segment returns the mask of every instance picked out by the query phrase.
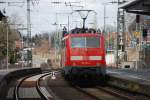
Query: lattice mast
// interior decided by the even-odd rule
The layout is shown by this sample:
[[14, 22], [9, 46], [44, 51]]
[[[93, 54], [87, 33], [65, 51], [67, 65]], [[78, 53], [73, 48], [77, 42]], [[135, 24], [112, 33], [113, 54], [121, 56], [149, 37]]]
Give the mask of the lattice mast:
[[[126, 61], [127, 60], [126, 51], [126, 44], [125, 35], [126, 37], [125, 32], [125, 11], [124, 10], [119, 8], [120, 5], [126, 2], [126, 0], [118, 0], [118, 6], [117, 21], [117, 45], [116, 50], [117, 48], [117, 55], [116, 53], [117, 56], [116, 61], [117, 59], [116, 64], [118, 68], [118, 63], [120, 63], [122, 61]], [[121, 56], [118, 52], [119, 49], [121, 52]], [[124, 57], [119, 57], [122, 56]]]

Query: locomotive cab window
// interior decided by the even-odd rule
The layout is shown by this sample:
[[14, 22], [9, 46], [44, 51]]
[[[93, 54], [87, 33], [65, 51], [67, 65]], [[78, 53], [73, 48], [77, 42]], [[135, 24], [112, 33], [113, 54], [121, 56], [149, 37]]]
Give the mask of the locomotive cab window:
[[74, 48], [99, 48], [100, 46], [100, 38], [98, 37], [72, 37], [71, 40], [71, 47]]
[[71, 39], [71, 47], [74, 48], [85, 48], [85, 44], [86, 46], [85, 41], [85, 37], [74, 37], [72, 38]]
[[86, 40], [86, 48], [99, 48], [100, 46], [100, 38], [96, 37], [87, 37]]

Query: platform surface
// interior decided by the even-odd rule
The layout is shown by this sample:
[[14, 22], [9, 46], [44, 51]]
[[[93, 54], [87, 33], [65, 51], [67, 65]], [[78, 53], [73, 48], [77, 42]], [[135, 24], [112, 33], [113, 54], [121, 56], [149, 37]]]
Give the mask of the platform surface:
[[0, 70], [0, 82], [2, 80], [4, 76], [5, 76], [11, 72], [17, 70], [15, 69], [7, 69], [9, 70], [5, 69], [4, 70]]
[[17, 72], [17, 73], [22, 70], [32, 69], [36, 69], [37, 68], [32, 68], [26, 67], [24, 68], [14, 68], [10, 69], [12, 68], [8, 69], [1, 69], [0, 72], [0, 82], [2, 82], [2, 78], [3, 80], [5, 76], [10, 75], [15, 75], [10, 72], [18, 71]]
[[119, 78], [133, 81], [138, 82], [140, 84], [150, 85], [150, 68], [146, 69], [141, 69], [135, 70], [137, 69], [116, 69], [108, 68], [107, 70], [107, 74], [110, 76], [118, 77]]

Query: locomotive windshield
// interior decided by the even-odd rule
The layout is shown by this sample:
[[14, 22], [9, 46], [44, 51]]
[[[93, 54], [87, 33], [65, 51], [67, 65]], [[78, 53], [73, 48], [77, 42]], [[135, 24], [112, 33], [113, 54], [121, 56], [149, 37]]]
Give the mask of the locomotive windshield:
[[100, 38], [98, 37], [73, 37], [71, 40], [71, 47], [74, 48], [99, 48], [100, 46]]

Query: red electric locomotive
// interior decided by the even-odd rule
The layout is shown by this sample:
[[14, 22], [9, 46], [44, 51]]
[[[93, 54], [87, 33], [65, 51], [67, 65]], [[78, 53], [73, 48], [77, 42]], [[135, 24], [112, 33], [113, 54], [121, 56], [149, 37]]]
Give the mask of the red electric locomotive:
[[104, 37], [103, 35], [98, 33], [92, 29], [93, 30], [89, 30], [84, 28], [81, 29], [77, 28], [73, 30], [72, 31], [70, 34], [65, 35], [62, 39], [62, 43], [61, 58], [61, 63], [63, 75], [68, 79], [71, 80], [81, 80], [86, 78], [89, 79], [100, 79], [106, 76], [106, 67], [105, 54]]
[[63, 68], [63, 73], [67, 78], [71, 78], [75, 76], [90, 75], [90, 74], [96, 76], [100, 77], [105, 76], [106, 72], [105, 70], [106, 68], [105, 55], [104, 38], [102, 35], [98, 34], [93, 34], [89, 33], [83, 34], [84, 33], [80, 33], [78, 34], [70, 34], [64, 37], [63, 39], [62, 46], [63, 44], [62, 54], [61, 65]]

